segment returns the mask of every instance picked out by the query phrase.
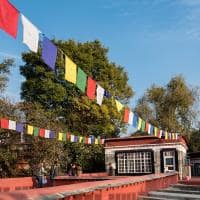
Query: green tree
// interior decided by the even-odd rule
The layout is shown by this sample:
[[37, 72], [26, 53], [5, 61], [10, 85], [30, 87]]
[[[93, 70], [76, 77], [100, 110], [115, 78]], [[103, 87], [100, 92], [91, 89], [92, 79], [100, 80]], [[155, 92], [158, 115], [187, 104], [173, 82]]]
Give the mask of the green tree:
[[[55, 118], [62, 118], [67, 129], [75, 133], [93, 135], [104, 135], [109, 137], [118, 135], [123, 124], [121, 119], [122, 115], [117, 112], [116, 107], [112, 100], [104, 99], [103, 105], [101, 106], [90, 100], [74, 85], [64, 80], [64, 62], [63, 54], [59, 51], [56, 67], [56, 73], [50, 71], [46, 65], [42, 62], [40, 54], [30, 53], [24, 53], [22, 57], [25, 64], [21, 68], [21, 73], [26, 79], [22, 86], [21, 98], [28, 102], [34, 102], [39, 103], [46, 112], [53, 113]], [[96, 40], [92, 42], [80, 43], [72, 40], [66, 41], [58, 41], [54, 41], [59, 48], [67, 55], [83, 70], [103, 87], [109, 91], [113, 96], [118, 98], [122, 103], [126, 104], [134, 93], [128, 83], [128, 78], [127, 74], [122, 67], [114, 63], [109, 62], [107, 54], [108, 53], [108, 49], [102, 46], [100, 42]]]
[[197, 99], [197, 95], [194, 89], [189, 87], [182, 76], [174, 76], [165, 87], [159, 86], [154, 85], [148, 89], [144, 95], [138, 103], [136, 107], [136, 111], [145, 119], [149, 121], [154, 125], [164, 130], [176, 132], [187, 133], [191, 130], [195, 117], [196, 112], [193, 108]]

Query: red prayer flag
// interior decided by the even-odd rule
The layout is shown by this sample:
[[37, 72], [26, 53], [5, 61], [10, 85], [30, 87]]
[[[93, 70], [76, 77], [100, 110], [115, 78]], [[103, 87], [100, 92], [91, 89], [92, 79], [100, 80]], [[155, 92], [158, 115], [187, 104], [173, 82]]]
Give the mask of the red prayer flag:
[[96, 96], [95, 97], [96, 87], [96, 81], [94, 80], [90, 77], [88, 77], [87, 84], [87, 97], [88, 95], [89, 99], [94, 100]]
[[69, 140], [70, 141], [71, 140], [71, 136], [70, 132], [68, 132], [66, 137], [68, 141]]
[[18, 22], [19, 12], [8, 0], [0, 0], [0, 28], [2, 29], [10, 35], [15, 38], [16, 38], [18, 26]]
[[39, 136], [42, 137], [46, 136], [45, 135], [45, 129], [40, 128], [39, 132]]
[[0, 122], [0, 127], [6, 129], [8, 129], [9, 125], [9, 120], [7, 119], [1, 119]]
[[124, 122], [127, 123], [128, 123], [129, 119], [129, 114], [130, 112], [128, 108], [125, 108], [124, 113]]
[[146, 121], [145, 132], [147, 132], [148, 134], [149, 125], [148, 121], [147, 123]]

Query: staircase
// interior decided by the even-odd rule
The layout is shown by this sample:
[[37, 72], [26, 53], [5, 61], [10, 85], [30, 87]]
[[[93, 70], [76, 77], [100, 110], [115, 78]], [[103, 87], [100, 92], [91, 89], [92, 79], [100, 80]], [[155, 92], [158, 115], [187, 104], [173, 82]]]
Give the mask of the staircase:
[[177, 184], [168, 188], [156, 191], [152, 191], [148, 193], [148, 196], [144, 196], [140, 195], [138, 198], [138, 200], [200, 200], [200, 185], [189, 185], [181, 184]]

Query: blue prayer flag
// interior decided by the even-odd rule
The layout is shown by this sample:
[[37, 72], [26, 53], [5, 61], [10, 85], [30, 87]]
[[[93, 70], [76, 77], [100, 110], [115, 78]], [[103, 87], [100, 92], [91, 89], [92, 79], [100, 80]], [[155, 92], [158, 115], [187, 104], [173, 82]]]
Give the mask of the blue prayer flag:
[[55, 70], [55, 65], [57, 53], [57, 48], [48, 38], [44, 37], [42, 43], [42, 58], [45, 63], [53, 70]]
[[138, 122], [138, 116], [135, 112], [133, 118], [133, 126], [137, 128]]

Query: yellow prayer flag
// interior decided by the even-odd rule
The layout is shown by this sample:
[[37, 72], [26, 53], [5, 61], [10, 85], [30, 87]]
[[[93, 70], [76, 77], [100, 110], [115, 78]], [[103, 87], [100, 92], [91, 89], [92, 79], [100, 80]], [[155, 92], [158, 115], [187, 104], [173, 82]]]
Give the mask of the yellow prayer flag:
[[138, 130], [140, 130], [142, 125], [142, 120], [139, 116], [138, 121]]
[[76, 83], [77, 71], [77, 66], [71, 59], [66, 56], [65, 57], [65, 79], [70, 82], [75, 84]]
[[27, 125], [27, 134], [32, 135], [33, 135], [33, 126], [29, 125]]
[[165, 131], [165, 139], [168, 139], [168, 133], [169, 132]]
[[79, 136], [79, 143], [82, 143], [83, 139], [83, 137], [81, 136]]
[[115, 100], [117, 109], [119, 113], [122, 109], [123, 107], [123, 104], [122, 104], [117, 100]]
[[98, 144], [98, 138], [95, 138], [95, 144]]
[[158, 128], [156, 127], [154, 127], [154, 135], [157, 136], [158, 136], [157, 131], [158, 133]]
[[175, 133], [172, 133], [172, 139], [175, 139]]
[[62, 141], [63, 135], [63, 133], [59, 132], [58, 135], [58, 140], [61, 141]]

